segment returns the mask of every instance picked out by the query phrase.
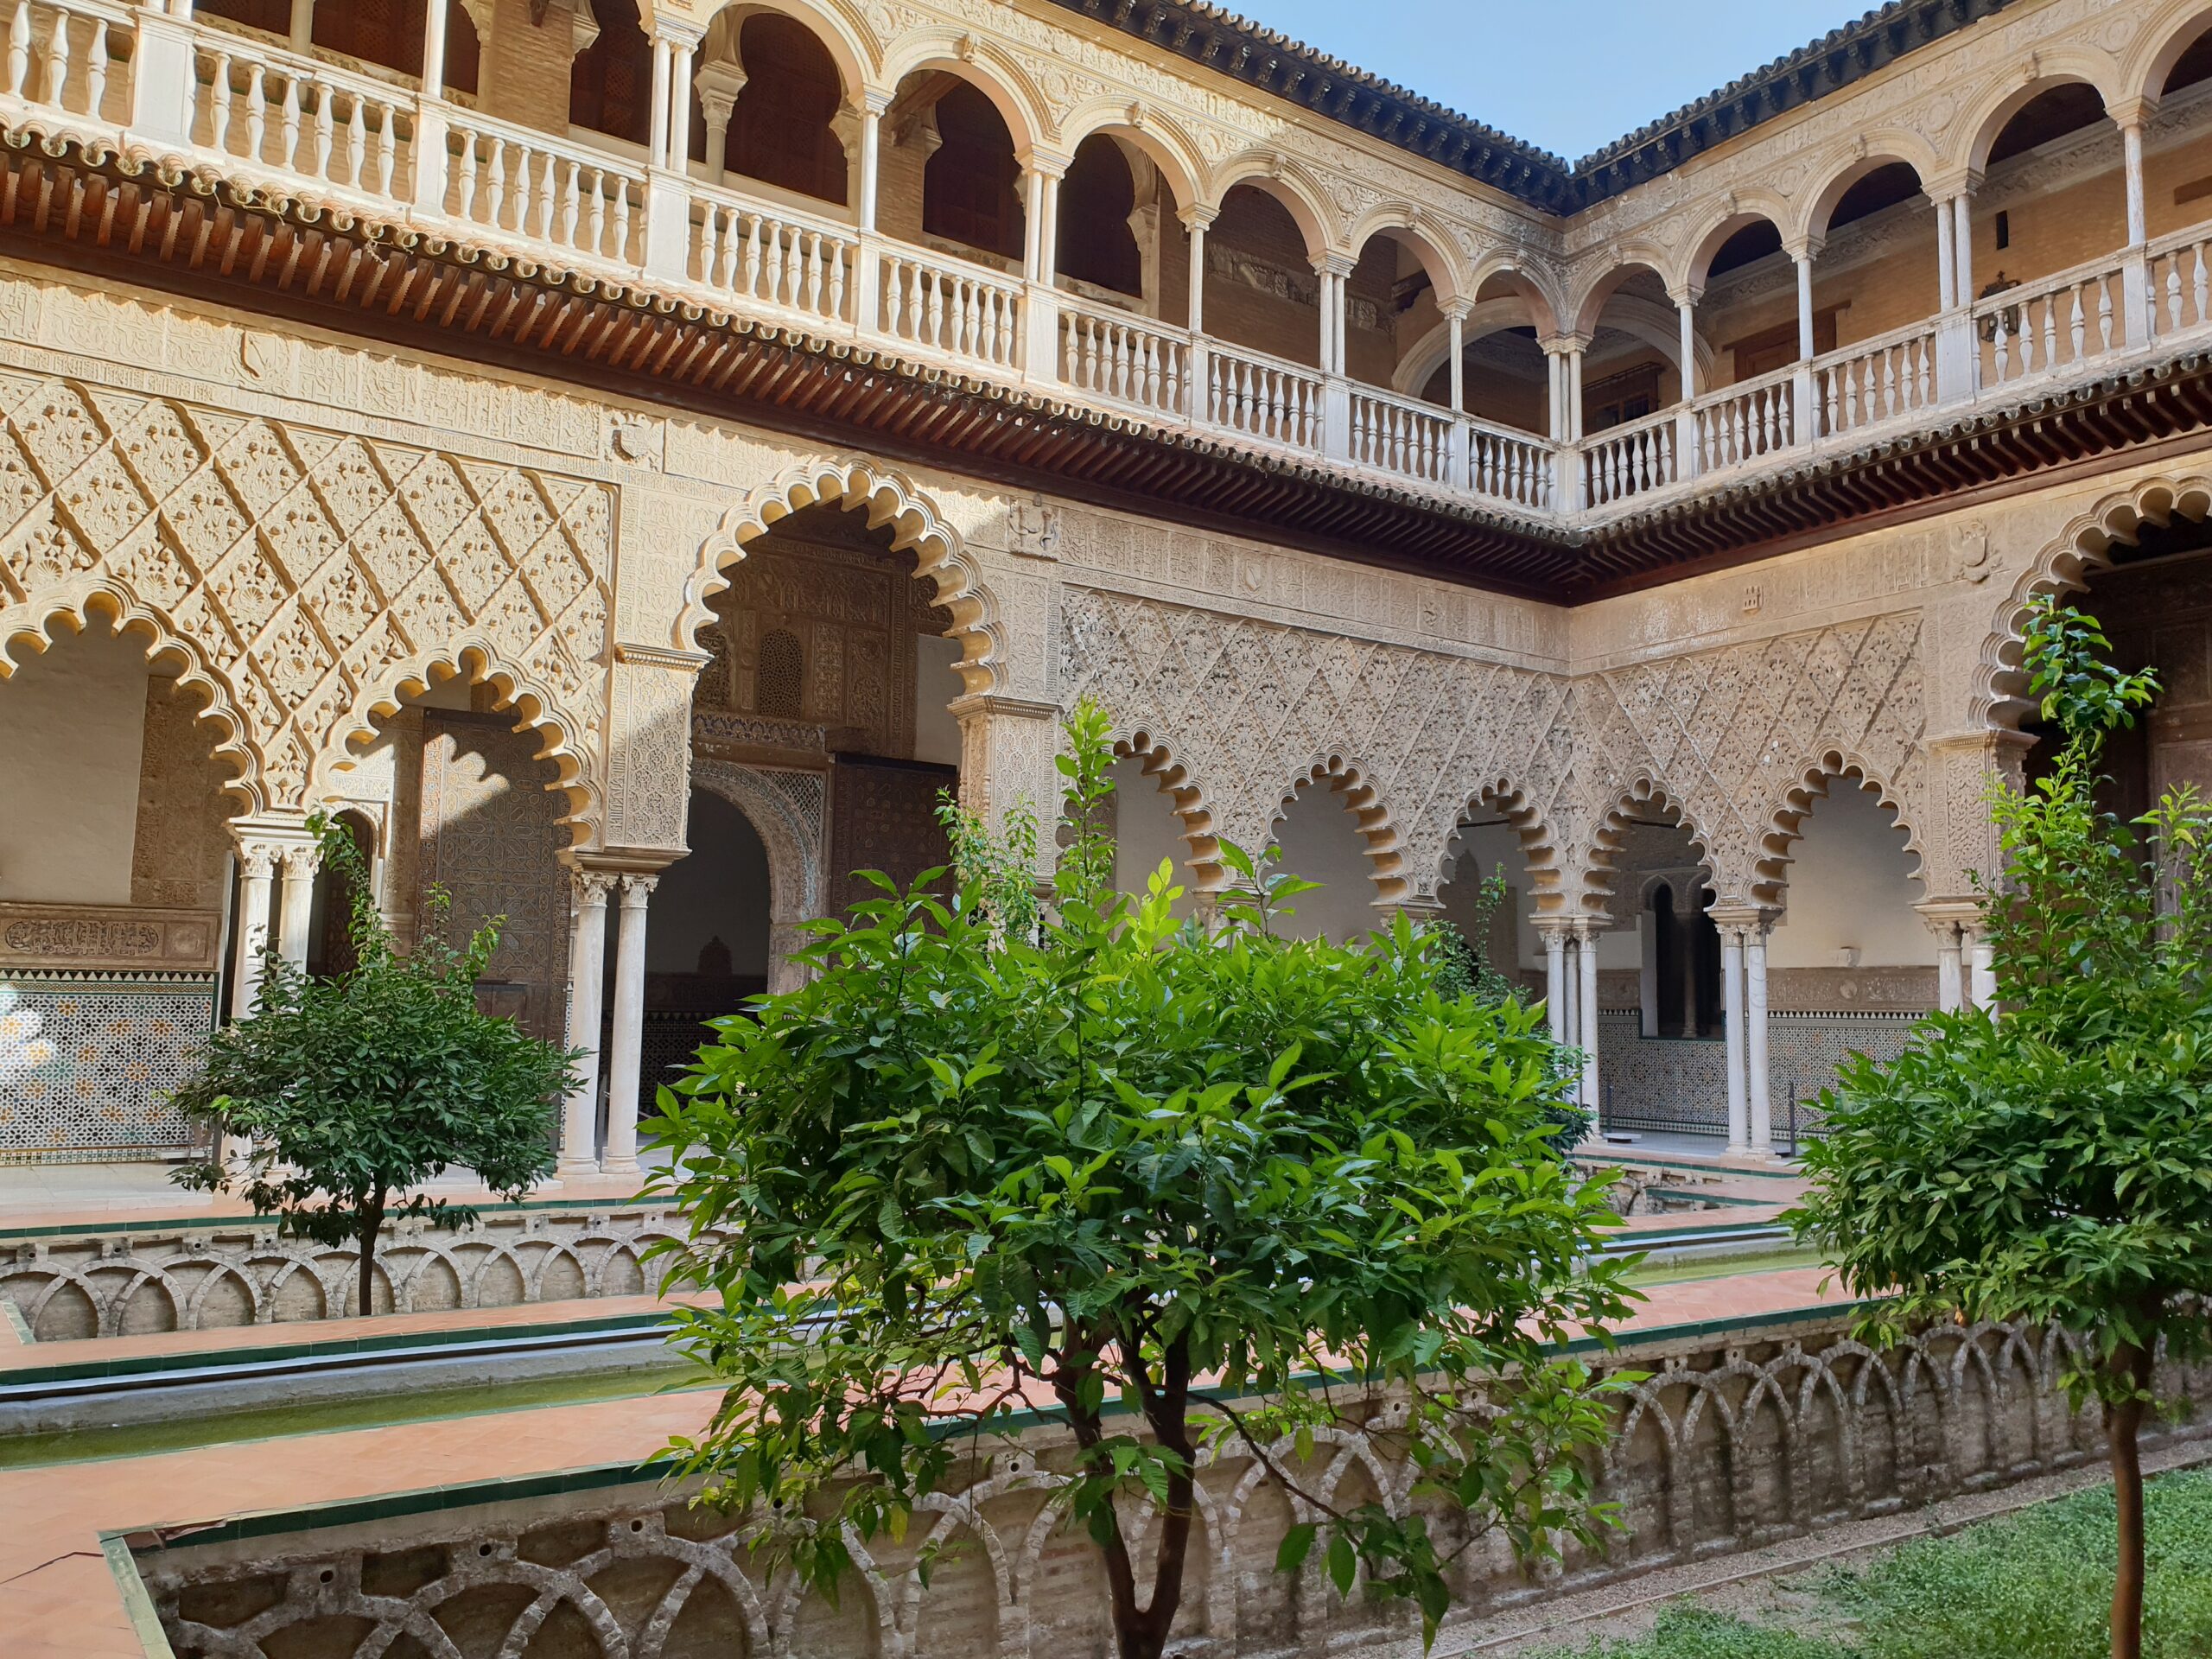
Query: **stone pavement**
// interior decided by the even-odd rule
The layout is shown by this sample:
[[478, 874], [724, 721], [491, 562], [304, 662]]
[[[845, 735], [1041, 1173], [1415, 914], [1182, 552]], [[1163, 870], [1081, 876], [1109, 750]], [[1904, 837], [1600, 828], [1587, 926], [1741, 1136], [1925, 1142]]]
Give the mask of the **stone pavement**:
[[[0, 1624], [9, 1659], [143, 1659], [144, 1649], [102, 1548], [102, 1533], [171, 1526], [434, 1486], [547, 1473], [647, 1458], [673, 1434], [696, 1432], [712, 1411], [717, 1391], [708, 1388], [375, 1427], [329, 1431], [159, 1453], [0, 1471]], [[1845, 1299], [1821, 1269], [1790, 1269], [1655, 1287], [1630, 1328], [1639, 1332], [1723, 1319], [1744, 1321]]]

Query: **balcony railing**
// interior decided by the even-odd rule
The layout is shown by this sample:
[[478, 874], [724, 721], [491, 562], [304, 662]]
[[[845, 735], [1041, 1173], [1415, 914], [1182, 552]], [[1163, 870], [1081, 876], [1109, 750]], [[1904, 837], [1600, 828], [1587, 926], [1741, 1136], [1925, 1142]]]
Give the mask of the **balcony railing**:
[[1566, 526], [1592, 524], [1693, 493], [1707, 475], [1738, 480], [1808, 455], [1848, 448], [1928, 421], [2212, 338], [2212, 228], [2195, 229], [2115, 253], [1567, 443], [1518, 431], [1064, 292], [1052, 285], [865, 230], [847, 219], [751, 196], [469, 110], [219, 25], [103, 0], [1, 0], [0, 127], [29, 125], [184, 161], [199, 171], [582, 271], [891, 354], [1432, 498]]

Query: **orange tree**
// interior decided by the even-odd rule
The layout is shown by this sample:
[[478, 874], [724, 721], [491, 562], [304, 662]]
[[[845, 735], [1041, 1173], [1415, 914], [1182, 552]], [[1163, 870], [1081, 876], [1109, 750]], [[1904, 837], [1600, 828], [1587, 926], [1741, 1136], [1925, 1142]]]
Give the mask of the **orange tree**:
[[2202, 1351], [2212, 1270], [2212, 861], [2205, 853], [2212, 815], [2191, 789], [2176, 790], [2132, 825], [2097, 810], [2094, 796], [2103, 743], [2155, 695], [2152, 677], [2115, 671], [2094, 621], [2044, 599], [2031, 613], [2025, 664], [2044, 716], [2063, 741], [2049, 772], [2024, 791], [1997, 784], [1990, 795], [2004, 858], [2002, 881], [1984, 884], [1999, 1010], [1939, 1014], [1923, 1023], [1894, 1063], [1852, 1062], [1828, 1100], [1828, 1135], [1805, 1154], [1811, 1185], [1796, 1224], [1863, 1294], [1891, 1295], [1878, 1319], [1888, 1329], [1934, 1318], [2051, 1321], [2079, 1342], [2065, 1382], [2076, 1400], [2101, 1404], [2117, 1493], [2119, 1562], [2109, 1627], [2113, 1659], [2140, 1655], [2144, 1551], [2139, 1430], [2153, 1405], [2157, 1353]]
[[[1608, 1388], [1555, 1344], [1624, 1312], [1618, 1266], [1585, 1260], [1609, 1215], [1599, 1185], [1580, 1183], [1545, 1147], [1560, 1072], [1531, 1010], [1441, 990], [1443, 947], [1405, 925], [1361, 947], [1281, 938], [1272, 925], [1304, 885], [1225, 848], [1244, 887], [1211, 926], [1173, 922], [1168, 867], [1135, 900], [1113, 891], [1107, 723], [1087, 706], [1069, 724], [1068, 804], [1049, 903], [1039, 906], [1019, 849], [1037, 844], [1033, 823], [995, 842], [971, 821], [958, 827], [964, 878], [947, 899], [930, 892], [940, 871], [818, 926], [805, 987], [722, 1022], [652, 1127], [674, 1159], [658, 1185], [690, 1217], [671, 1277], [716, 1294], [683, 1319], [683, 1343], [730, 1385], [709, 1429], [672, 1449], [712, 1502], [752, 1513], [760, 1539], [815, 1587], [831, 1592], [852, 1565], [845, 1537], [900, 1532], [918, 1499], [952, 1483], [980, 1438], [1049, 1420], [1069, 1436], [1049, 1471], [1050, 1500], [1100, 1551], [1120, 1659], [1159, 1659], [1181, 1608], [1199, 1466], [1210, 1449], [1256, 1460], [1312, 1507], [1283, 1542], [1278, 1566], [1294, 1571], [1315, 1548], [1337, 1586], [1414, 1600], [1431, 1636], [1448, 1604], [1451, 1559], [1495, 1529], [1525, 1557], [1600, 1538], [1611, 1512], [1593, 1497], [1591, 1452], [1611, 1421]], [[1417, 1466], [1414, 1506], [1332, 1505], [1301, 1472], [1316, 1434], [1351, 1427]], [[1147, 1507], [1158, 1515], [1141, 1560], [1128, 1520]]]

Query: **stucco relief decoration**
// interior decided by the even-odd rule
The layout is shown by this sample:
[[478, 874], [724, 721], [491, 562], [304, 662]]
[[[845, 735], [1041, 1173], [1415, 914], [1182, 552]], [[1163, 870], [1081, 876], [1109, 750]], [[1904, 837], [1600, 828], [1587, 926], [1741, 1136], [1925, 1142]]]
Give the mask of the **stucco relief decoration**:
[[45, 632], [54, 620], [103, 602], [189, 658], [182, 682], [229, 733], [220, 750], [243, 773], [237, 787], [259, 809], [308, 804], [326, 772], [405, 684], [473, 652], [540, 730], [565, 779], [578, 779], [600, 746], [603, 717], [595, 669], [605, 652], [610, 512], [601, 486], [523, 468], [48, 378], [0, 375], [0, 636]]
[[624, 662], [614, 675], [614, 712], [605, 839], [609, 845], [677, 850], [683, 846], [690, 775], [693, 673], [690, 666]]

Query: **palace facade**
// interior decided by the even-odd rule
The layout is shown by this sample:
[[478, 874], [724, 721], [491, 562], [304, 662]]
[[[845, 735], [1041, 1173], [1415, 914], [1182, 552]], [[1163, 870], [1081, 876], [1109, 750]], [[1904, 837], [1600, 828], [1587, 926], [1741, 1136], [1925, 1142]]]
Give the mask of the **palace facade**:
[[1297, 925], [1348, 936], [1397, 911], [1470, 919], [1481, 877], [1506, 875], [1488, 945], [1545, 994], [1609, 1127], [1699, 1131], [1745, 1154], [1788, 1147], [1843, 1052], [1893, 1048], [1915, 1014], [1987, 996], [1974, 872], [1992, 867], [1986, 782], [2036, 765], [2017, 631], [2031, 595], [2085, 588], [2126, 658], [2161, 667], [2168, 693], [2116, 763], [2123, 804], [2212, 769], [2212, 32], [2208, 0], [1901, 0], [1573, 165], [1193, 0], [7, 0], [0, 108], [0, 962], [19, 1046], [0, 1046], [0, 1160], [171, 1157], [188, 1132], [164, 1102], [200, 1037], [250, 1004], [265, 945], [318, 968], [346, 950], [306, 820], [336, 812], [370, 853], [379, 905], [406, 935], [434, 885], [507, 925], [485, 1003], [594, 1052], [594, 1081], [568, 1103], [563, 1169], [634, 1170], [640, 1096], [710, 1016], [787, 979], [796, 929], [851, 900], [856, 868], [909, 874], [942, 859], [934, 801], [1051, 802], [1058, 715], [1090, 696], [1116, 723], [1124, 880], [1171, 859], [1198, 905], [1224, 884], [1219, 844], [1267, 845], [1325, 884]]

